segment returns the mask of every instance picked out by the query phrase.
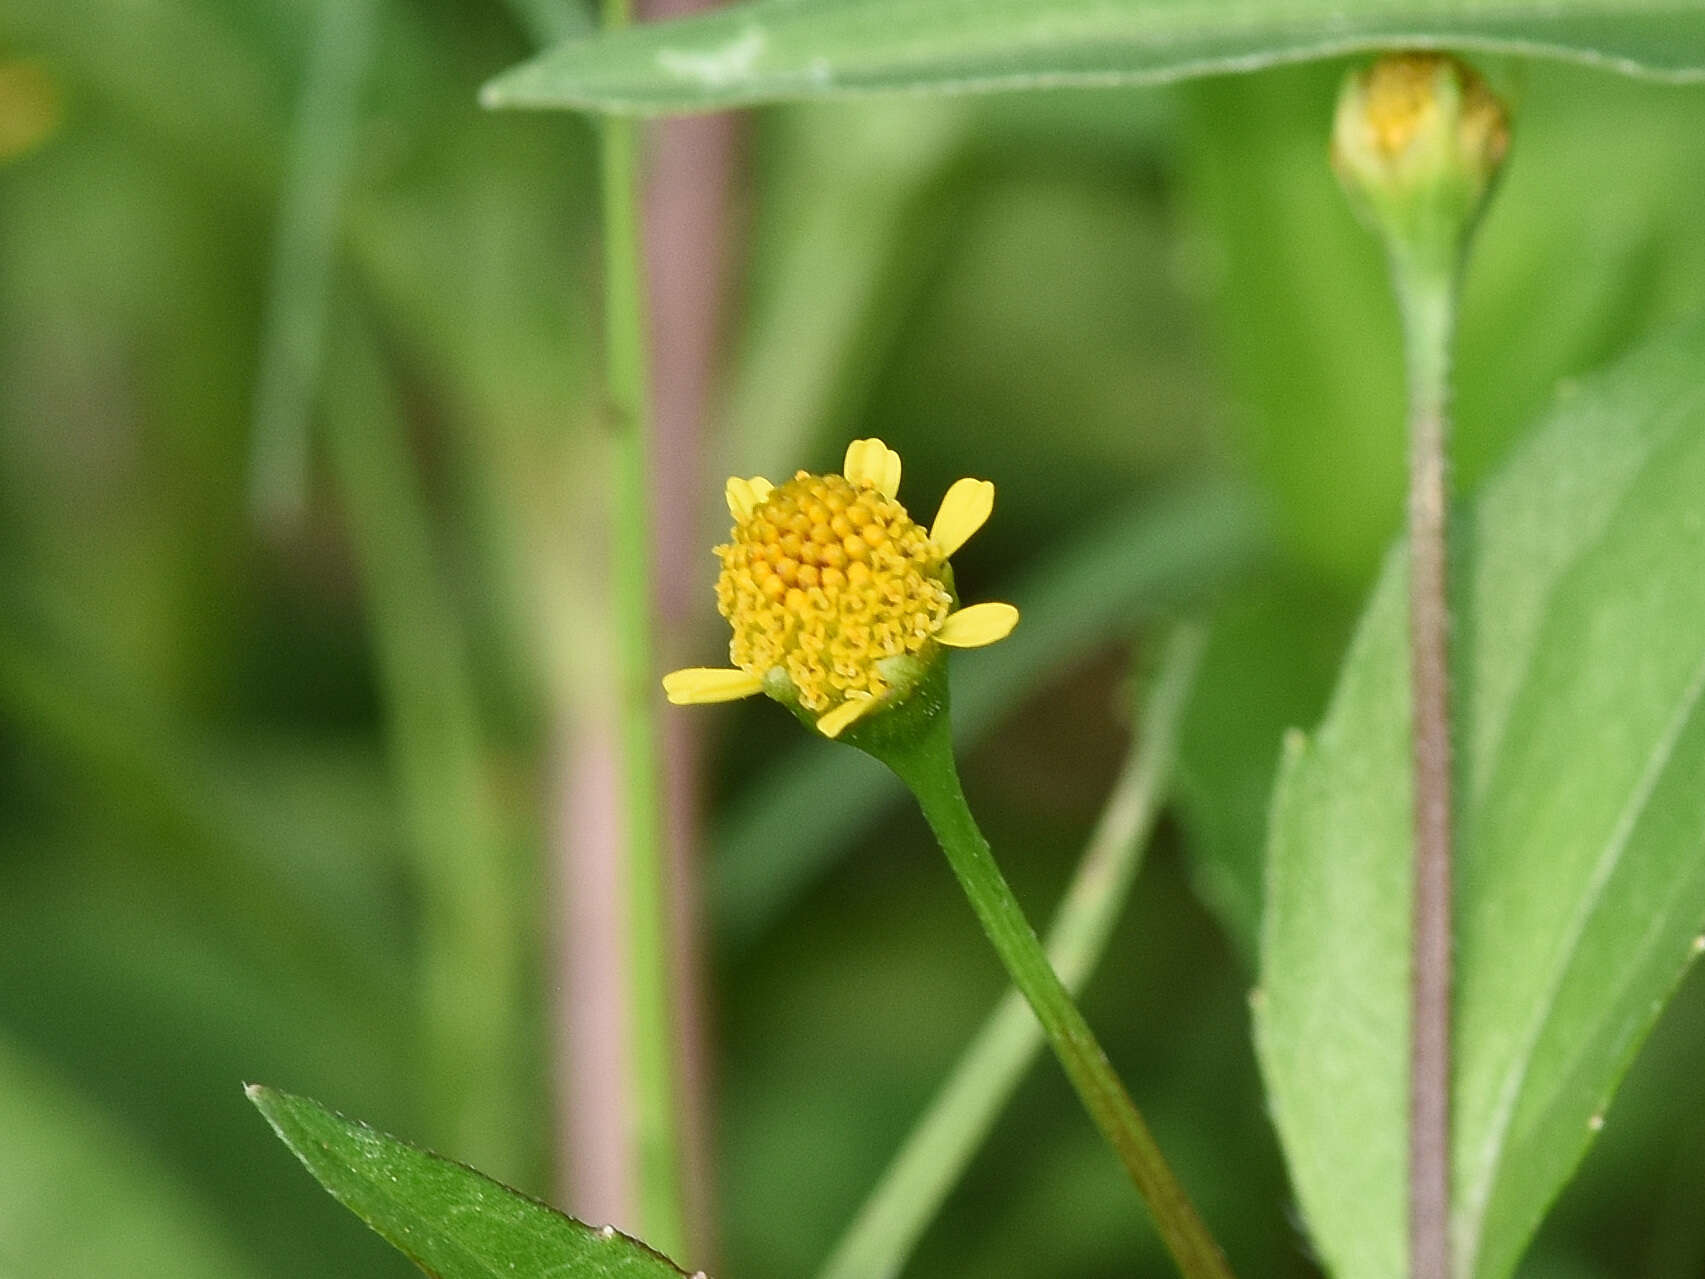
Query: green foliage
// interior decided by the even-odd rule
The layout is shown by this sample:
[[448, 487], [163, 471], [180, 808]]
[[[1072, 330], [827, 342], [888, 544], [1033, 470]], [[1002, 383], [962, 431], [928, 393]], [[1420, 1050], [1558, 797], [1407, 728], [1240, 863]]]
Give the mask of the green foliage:
[[342, 1117], [312, 1101], [252, 1085], [247, 1093], [281, 1138], [328, 1191], [435, 1279], [659, 1279], [686, 1274], [662, 1257], [620, 1233], [579, 1223], [474, 1171]]
[[[1696, 372], [1705, 353], [1705, 324], [1695, 323], [1570, 394], [1480, 496], [1457, 530], [1458, 884], [1454, 1232], [1464, 1274], [1504, 1279], [1589, 1142], [1636, 1048], [1691, 958], [1705, 914], [1705, 639], [1705, 530], [1697, 511], [1705, 480], [1705, 401]], [[1256, 1031], [1271, 1101], [1313, 1237], [1340, 1279], [1396, 1273], [1404, 1244], [1409, 805], [1403, 561], [1395, 558], [1374, 595], [1320, 732], [1290, 749], [1275, 798]]]
[[1316, 722], [1327, 697], [1355, 610], [1340, 595], [1303, 580], [1275, 583], [1270, 577], [1228, 599], [1219, 609], [1179, 749], [1179, 775], [1174, 798], [1179, 817], [1190, 828], [1196, 889], [1253, 969], [1262, 912], [1267, 822], [1282, 736], [1292, 725]]
[[[568, 1195], [546, 1168], [560, 733], [603, 696], [598, 596], [605, 510], [594, 128], [578, 117], [482, 112], [474, 95], [495, 70], [592, 30], [576, 0], [383, 6], [359, 94], [309, 74], [315, 6], [289, 0], [0, 0], [0, 71], [24, 59], [55, 87], [57, 125], [32, 151], [0, 165], [0, 1272], [48, 1275], [401, 1275], [409, 1267], [283, 1159], [254, 1158], [258, 1136], [233, 1081], [282, 1078], [535, 1192]], [[920, 492], [986, 474], [1001, 487], [959, 579], [980, 598], [1014, 598], [1026, 620], [1009, 643], [955, 665], [969, 795], [1021, 898], [1041, 913], [1083, 842], [1125, 739], [1114, 654], [1179, 609], [1216, 615], [1181, 746], [1179, 792], [1090, 994], [1089, 1015], [1244, 1275], [1313, 1279], [1247, 1036], [1270, 783], [1284, 726], [1316, 723], [1353, 616], [1398, 525], [1403, 379], [1378, 248], [1354, 224], [1324, 162], [1332, 60], [1163, 88], [814, 103], [745, 117], [728, 302], [701, 491], [715, 507], [722, 476], [821, 465], [861, 433], [900, 444]], [[818, 1267], [892, 1151], [998, 995], [998, 977], [897, 788], [762, 707], [695, 716], [701, 734], [721, 1146], [715, 1171], [727, 1274], [779, 1279]], [[1698, 6], [1106, 3], [1072, 8], [1098, 37], [1064, 52], [1151, 78], [1377, 41], [1379, 23], [1418, 9], [1459, 48], [1522, 47], [1576, 59], [1477, 59], [1517, 106], [1515, 146], [1465, 285], [1455, 462], [1471, 493], [1559, 387], [1705, 304]], [[1557, 849], [1466, 890], [1519, 898], [1502, 922], [1465, 917], [1466, 1122], [1482, 1126], [1500, 1080], [1490, 1064], [1497, 1028], [1551, 979], [1558, 1016], [1540, 1031], [1505, 1139], [1462, 1184], [1483, 1197], [1482, 1274], [1505, 1269], [1588, 1136], [1588, 1122], [1683, 955], [1560, 971]], [[1061, 1086], [1042, 1071], [1003, 1111], [960, 1188], [928, 1224], [911, 1273], [1026, 1279], [1164, 1273], [1164, 1259], [1105, 1153]], [[1695, 1279], [1703, 1267], [1705, 985], [1696, 971], [1623, 1086], [1602, 1140], [1541, 1230], [1523, 1274]], [[656, 71], [660, 46], [715, 51], [762, 21], [751, 79], [694, 87], [691, 105], [963, 74], [1066, 5], [834, 0], [744, 9], [563, 47], [589, 74]], [[1640, 715], [1669, 659], [1648, 637], [1572, 694], [1510, 712], [1499, 744], [1471, 720], [1464, 763], [1508, 760], [1468, 834], [1584, 829], [1583, 807], [1626, 781], [1605, 770], [1630, 747], [1573, 727], [1592, 688]], [[1635, 624], [1629, 594], [1698, 563], [1681, 540], [1616, 571], [1500, 568], [1513, 600], [1548, 591], [1543, 635]], [[319, 379], [292, 381], [279, 491], [303, 500], [295, 526], [258, 531], [249, 499], [269, 359], [301, 372], [324, 346]], [[1625, 423], [1655, 432], [1668, 402], [1629, 375], [1625, 411], [1569, 494], [1543, 497], [1571, 548], [1626, 477], [1606, 461]], [[667, 639], [708, 661], [724, 642], [705, 578]], [[1340, 1256], [1318, 1175], [1296, 1164], [1323, 1253]], [[1606, 775], [1570, 774], [1554, 817], [1548, 747]], [[1611, 953], [1602, 915], [1580, 933], [1580, 964]], [[1694, 797], [1657, 790], [1650, 819], [1684, 820]], [[1387, 1247], [1399, 1186], [1372, 1182]], [[1573, 674], [1524, 667], [1526, 684], [1573, 689]], [[1674, 517], [1683, 497], [1653, 498], [1649, 519]]]
[[563, 44], [488, 84], [482, 99], [490, 106], [586, 107], [615, 112], [685, 111], [885, 90], [952, 92], [1158, 82], [1383, 48], [1398, 42], [1552, 56], [1680, 79], [1705, 76], [1705, 17], [1697, 8], [1663, 0], [1632, 4], [1603, 0], [1420, 3], [1415, 0], [1309, 0], [1272, 7], [1217, 0], [1174, 0], [1164, 5], [1125, 0], [865, 0], [839, 4], [758, 0], [695, 18]]
[[49, 1073], [0, 1040], [0, 1127], [7, 1135], [0, 1147], [0, 1273], [22, 1276], [123, 1274], [191, 1279], [249, 1279], [257, 1273], [205, 1203], [175, 1177], [163, 1158], [143, 1147], [121, 1123], [70, 1093]]

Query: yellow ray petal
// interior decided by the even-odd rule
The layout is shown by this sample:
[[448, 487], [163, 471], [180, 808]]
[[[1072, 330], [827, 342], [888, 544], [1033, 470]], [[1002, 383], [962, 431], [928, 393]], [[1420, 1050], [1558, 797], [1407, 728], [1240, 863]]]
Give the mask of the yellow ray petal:
[[873, 487], [891, 499], [897, 495], [901, 474], [901, 461], [898, 453], [886, 446], [879, 438], [854, 440], [848, 447], [843, 465], [843, 474], [853, 485]]
[[662, 681], [669, 702], [678, 705], [713, 703], [739, 699], [762, 691], [763, 679], [743, 670], [728, 668], [687, 668], [668, 673]]
[[901, 458], [897, 451], [885, 448], [884, 468], [877, 488], [886, 496], [892, 499], [897, 497], [901, 478]]
[[854, 439], [847, 447], [844, 458], [842, 471], [846, 479], [856, 487], [861, 487], [874, 482], [867, 471], [865, 462], [869, 446], [880, 442], [874, 440]]
[[995, 489], [992, 482], [963, 477], [954, 483], [944, 496], [930, 531], [930, 537], [944, 557], [951, 557], [986, 522], [992, 511]]
[[737, 522], [744, 523], [751, 516], [753, 509], [767, 498], [773, 487], [768, 480], [760, 476], [748, 478], [730, 477], [725, 487], [725, 496], [731, 513]]
[[878, 698], [866, 697], [844, 702], [823, 715], [817, 721], [817, 727], [826, 737], [835, 738], [850, 725], [878, 704]]
[[1018, 623], [1019, 611], [1011, 604], [990, 602], [972, 605], [951, 614], [933, 638], [941, 644], [961, 648], [979, 647], [994, 643], [1006, 637]]

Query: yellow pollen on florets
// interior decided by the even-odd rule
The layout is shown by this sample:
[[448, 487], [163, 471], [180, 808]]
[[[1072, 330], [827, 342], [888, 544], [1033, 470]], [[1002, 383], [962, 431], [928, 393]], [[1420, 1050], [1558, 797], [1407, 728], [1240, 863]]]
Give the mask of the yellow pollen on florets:
[[1425, 118], [1436, 109], [1435, 81], [1437, 57], [1430, 55], [1384, 58], [1370, 73], [1366, 112], [1366, 122], [1376, 146], [1389, 158], [1407, 148], [1420, 129]]
[[889, 686], [878, 665], [881, 660], [918, 654], [945, 621], [955, 602], [942, 576], [942, 559], [925, 530], [913, 522], [899, 502], [870, 487], [858, 487], [840, 475], [816, 476], [803, 471], [773, 490], [735, 525], [730, 543], [716, 548], [723, 567], [716, 587], [719, 610], [732, 626], [731, 657], [734, 665], [763, 678], [779, 667], [793, 684], [803, 708], [820, 713], [851, 699], [883, 696]]

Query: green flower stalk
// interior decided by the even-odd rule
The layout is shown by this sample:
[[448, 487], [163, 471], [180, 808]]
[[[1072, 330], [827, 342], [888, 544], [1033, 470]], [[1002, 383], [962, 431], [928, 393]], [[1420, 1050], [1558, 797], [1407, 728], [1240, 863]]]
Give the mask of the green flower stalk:
[[928, 531], [913, 522], [898, 501], [901, 458], [876, 439], [851, 444], [841, 475], [798, 474], [780, 487], [761, 479], [730, 479], [726, 496], [736, 522], [730, 542], [719, 549], [718, 606], [733, 628], [730, 668], [699, 668], [671, 673], [663, 683], [672, 702], [719, 701], [763, 693], [782, 703], [814, 730], [859, 748], [886, 764], [910, 788], [997, 954], [1031, 1007], [1076, 1091], [1150, 1207], [1159, 1233], [1187, 1279], [1231, 1279], [1229, 1267], [1047, 956], [974, 821], [959, 783], [952, 747], [945, 649], [980, 646], [1005, 638], [1019, 619], [1016, 608], [995, 602], [959, 607], [948, 558], [987, 520], [995, 491], [987, 481], [963, 478], [951, 487]]
[[1386, 56], [1347, 80], [1339, 98], [1332, 139], [1332, 162], [1358, 216], [1384, 241], [1404, 328], [1410, 404], [1409, 570], [1414, 830], [1409, 1143], [1409, 1279], [1449, 1279], [1453, 815], [1447, 559], [1450, 352], [1461, 278], [1471, 240], [1509, 146], [1506, 110], [1476, 74], [1457, 60], [1433, 52]]

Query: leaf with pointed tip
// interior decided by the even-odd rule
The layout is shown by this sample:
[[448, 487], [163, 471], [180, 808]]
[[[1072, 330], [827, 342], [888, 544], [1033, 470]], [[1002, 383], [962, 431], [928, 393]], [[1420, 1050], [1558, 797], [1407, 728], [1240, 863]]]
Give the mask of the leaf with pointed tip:
[[[1458, 520], [1453, 564], [1457, 819], [1453, 1235], [1457, 1276], [1505, 1279], [1586, 1148], [1631, 1057], [1692, 957], [1705, 914], [1705, 442], [1705, 321], [1697, 321], [1572, 392]], [[1274, 797], [1256, 1034], [1270, 1101], [1315, 1244], [1338, 1279], [1379, 1279], [1404, 1271], [1410, 832], [1405, 559], [1394, 555], [1364, 617], [1319, 733], [1292, 743]]]
[[1676, 80], [1705, 80], [1705, 9], [1687, 0], [1290, 0], [1282, 5], [1221, 0], [751, 0], [710, 14], [632, 27], [560, 44], [488, 83], [481, 100], [490, 107], [588, 108], [617, 113], [691, 112], [758, 103], [887, 91], [970, 92], [1047, 87], [1151, 83], [1404, 45], [1555, 57]]
[[435, 1279], [681, 1279], [684, 1273], [660, 1255], [622, 1234], [582, 1224], [473, 1170], [342, 1117], [311, 1100], [252, 1085], [246, 1092], [280, 1137], [331, 1194]]

